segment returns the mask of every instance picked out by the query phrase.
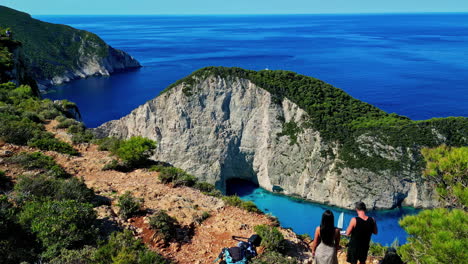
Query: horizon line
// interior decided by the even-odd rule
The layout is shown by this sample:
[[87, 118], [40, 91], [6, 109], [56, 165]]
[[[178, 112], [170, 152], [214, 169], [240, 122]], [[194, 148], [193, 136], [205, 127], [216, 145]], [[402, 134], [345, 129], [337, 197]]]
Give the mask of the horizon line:
[[446, 11], [442, 12], [432, 11], [426, 12], [377, 12], [347, 13], [221, 13], [205, 14], [195, 13], [179, 14], [175, 13], [171, 14], [164, 13], [144, 14], [126, 14], [122, 13], [108, 14], [47, 14], [46, 13], [36, 14], [30, 13], [30, 15], [35, 16], [269, 16], [292, 15], [385, 15], [418, 14], [468, 14], [468, 11]]

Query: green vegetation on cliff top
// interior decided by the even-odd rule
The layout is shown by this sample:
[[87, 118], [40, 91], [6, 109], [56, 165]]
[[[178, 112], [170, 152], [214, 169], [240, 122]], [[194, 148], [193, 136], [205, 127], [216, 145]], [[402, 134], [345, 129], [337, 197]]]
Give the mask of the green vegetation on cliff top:
[[[293, 102], [308, 113], [309, 119], [300, 124], [305, 128], [312, 128], [318, 130], [325, 141], [338, 143], [340, 147], [340, 159], [344, 161], [347, 167], [356, 168], [367, 168], [374, 171], [386, 169], [401, 170], [403, 165], [421, 169], [423, 164], [419, 151], [420, 147], [434, 147], [443, 143], [450, 146], [462, 146], [467, 145], [468, 137], [468, 118], [460, 117], [437, 118], [421, 121], [414, 121], [406, 117], [395, 114], [390, 114], [374, 106], [354, 98], [342, 90], [320, 80], [288, 71], [276, 70], [269, 70], [255, 71], [238, 68], [216, 67], [207, 67], [197, 71], [166, 88], [162, 93], [166, 92], [180, 84], [184, 83], [184, 92], [188, 97], [197, 92], [195, 85], [210, 76], [219, 76], [229, 81], [236, 78], [247, 79], [271, 93], [273, 97], [273, 102], [279, 104], [286, 98]], [[356, 141], [361, 135], [366, 135], [383, 143], [400, 149], [403, 157], [407, 157], [406, 162], [396, 161], [387, 159], [375, 153], [363, 153], [359, 148], [361, 144]], [[300, 128], [295, 129], [285, 129], [281, 135], [291, 130], [291, 139], [297, 139], [296, 134], [300, 132]]]
[[[72, 70], [77, 68], [80, 58], [79, 54], [84, 51], [84, 55], [102, 57], [108, 56], [108, 46], [104, 41], [94, 34], [83, 30], [79, 30], [68, 26], [43, 22], [33, 18], [28, 14], [20, 12], [0, 5], [0, 28], [10, 28], [13, 33], [13, 38], [21, 42], [23, 46], [32, 77], [37, 80], [52, 79], [54, 76], [62, 74], [67, 70]], [[82, 45], [84, 48], [81, 52]]]

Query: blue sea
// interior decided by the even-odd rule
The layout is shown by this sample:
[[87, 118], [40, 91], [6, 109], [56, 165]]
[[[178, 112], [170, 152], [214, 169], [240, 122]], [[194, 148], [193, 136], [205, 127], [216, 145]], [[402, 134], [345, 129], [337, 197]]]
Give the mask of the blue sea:
[[[36, 16], [41, 20], [68, 25], [96, 33], [112, 46], [127, 52], [140, 61], [144, 67], [138, 70], [116, 74], [110, 77], [94, 77], [77, 81], [58, 87], [44, 96], [53, 99], [68, 99], [77, 103], [87, 127], [95, 127], [107, 121], [120, 118], [138, 106], [158, 95], [166, 86], [202, 67], [209, 66], [233, 66], [256, 70], [269, 69], [289, 70], [321, 79], [340, 88], [359, 99], [379, 107], [384, 110], [419, 120], [435, 117], [468, 116], [468, 14], [391, 14], [385, 15], [273, 15], [251, 16]], [[278, 216], [282, 226], [291, 227], [298, 233], [312, 233], [323, 211], [328, 207], [271, 194], [261, 189], [238, 185], [237, 190], [243, 199], [253, 200], [261, 209]], [[389, 245], [396, 236], [403, 243], [407, 235], [398, 225], [398, 220], [402, 215], [416, 213], [410, 209], [397, 209], [392, 211], [373, 213], [379, 223], [381, 233], [373, 240]], [[345, 225], [354, 212], [346, 211]], [[336, 215], [343, 210], [332, 208]]]
[[96, 33], [111, 45], [127, 52], [139, 60], [144, 67], [137, 71], [115, 75], [109, 78], [90, 78], [58, 87], [56, 92], [45, 96], [54, 99], [67, 98], [77, 103], [88, 126], [95, 127], [107, 121], [120, 118], [146, 101], [155, 97], [168, 85], [202, 67], [209, 66], [235, 66], [254, 70], [271, 69], [289, 70], [321, 79], [347, 92], [353, 96], [388, 111], [420, 120], [435, 117], [458, 116], [468, 116], [468, 14], [430, 14], [406, 15], [273, 15], [251, 16], [38, 16], [37, 18], [50, 22], [65, 24]]

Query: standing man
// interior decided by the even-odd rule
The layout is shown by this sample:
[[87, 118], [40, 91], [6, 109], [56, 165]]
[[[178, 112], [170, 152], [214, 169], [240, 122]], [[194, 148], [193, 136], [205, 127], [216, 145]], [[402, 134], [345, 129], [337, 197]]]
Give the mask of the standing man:
[[366, 205], [362, 202], [357, 202], [355, 206], [356, 206], [356, 211], [358, 216], [351, 219], [350, 223], [346, 232], [346, 236], [351, 236], [348, 248], [347, 258], [347, 262], [355, 264], [359, 261], [360, 264], [365, 264], [367, 257], [370, 242], [372, 234], [377, 234], [378, 232], [377, 225], [374, 218], [370, 217], [366, 215]]

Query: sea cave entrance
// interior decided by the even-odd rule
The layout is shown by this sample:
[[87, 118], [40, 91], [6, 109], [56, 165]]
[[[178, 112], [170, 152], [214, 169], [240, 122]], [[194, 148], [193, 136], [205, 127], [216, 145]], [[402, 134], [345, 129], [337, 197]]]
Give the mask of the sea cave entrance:
[[226, 195], [236, 195], [242, 197], [246, 196], [253, 193], [255, 189], [256, 189], [260, 186], [258, 184], [252, 181], [244, 179], [238, 178], [234, 178], [226, 180], [225, 184], [226, 188]]

